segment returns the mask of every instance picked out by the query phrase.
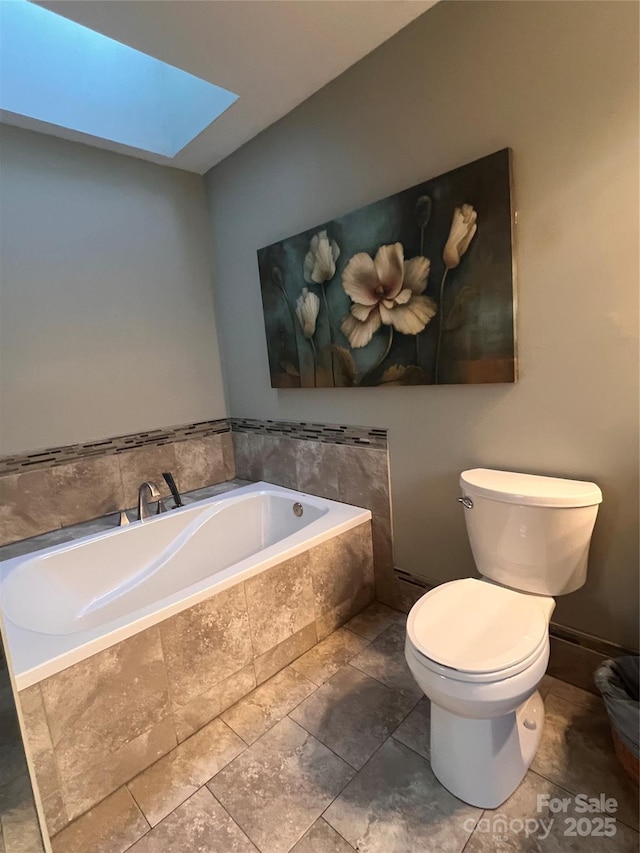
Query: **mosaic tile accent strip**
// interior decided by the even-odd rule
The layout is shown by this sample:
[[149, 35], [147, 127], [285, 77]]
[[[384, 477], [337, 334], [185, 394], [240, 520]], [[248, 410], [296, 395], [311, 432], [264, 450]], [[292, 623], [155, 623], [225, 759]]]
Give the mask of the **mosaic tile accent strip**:
[[47, 449], [25, 454], [11, 454], [0, 458], [0, 476], [12, 473], [21, 473], [29, 470], [50, 468], [70, 462], [91, 457], [111, 455], [136, 448], [151, 446], [159, 446], [229, 432], [231, 428], [229, 420], [225, 418], [151, 430], [83, 443]]
[[233, 432], [244, 433], [256, 433], [294, 439], [317, 441], [332, 444], [346, 444], [356, 446], [366, 446], [371, 448], [386, 449], [387, 445], [387, 428], [372, 428], [318, 423], [314, 422], [292, 422], [277, 420], [262, 420], [243, 418], [231, 418], [231, 428]]

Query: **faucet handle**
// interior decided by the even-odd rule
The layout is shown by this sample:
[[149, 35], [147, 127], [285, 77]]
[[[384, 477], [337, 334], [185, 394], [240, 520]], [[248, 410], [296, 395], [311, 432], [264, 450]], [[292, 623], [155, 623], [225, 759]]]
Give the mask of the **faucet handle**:
[[153, 501], [157, 501], [160, 497], [160, 492], [159, 488], [155, 482], [151, 481], [145, 481], [139, 489], [143, 489], [146, 485], [149, 491], [149, 500], [153, 502]]
[[158, 515], [167, 511], [167, 509], [163, 499], [160, 496], [157, 501], [157, 504], [156, 515]]
[[164, 472], [162, 475], [170, 490], [174, 499], [175, 507], [177, 508], [183, 506], [183, 502], [174, 479], [172, 473], [168, 472]]

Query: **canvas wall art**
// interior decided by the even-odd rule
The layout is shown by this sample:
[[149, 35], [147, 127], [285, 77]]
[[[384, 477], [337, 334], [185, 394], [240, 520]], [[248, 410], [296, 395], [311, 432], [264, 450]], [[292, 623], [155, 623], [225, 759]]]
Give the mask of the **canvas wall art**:
[[510, 382], [516, 379], [515, 328], [510, 151], [505, 149], [257, 251], [272, 388], [350, 387]]

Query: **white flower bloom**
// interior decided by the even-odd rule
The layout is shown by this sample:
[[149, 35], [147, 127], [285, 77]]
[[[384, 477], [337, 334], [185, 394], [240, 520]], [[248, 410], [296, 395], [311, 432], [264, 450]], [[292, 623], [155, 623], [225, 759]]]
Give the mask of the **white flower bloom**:
[[455, 208], [449, 236], [443, 252], [443, 259], [447, 270], [458, 266], [462, 257], [467, 250], [477, 230], [476, 220], [478, 215], [470, 204], [464, 204], [460, 207]]
[[310, 242], [310, 247], [304, 262], [304, 280], [310, 283], [323, 284], [333, 278], [336, 270], [335, 263], [340, 254], [340, 250], [335, 240], [329, 240], [326, 229], [315, 234]]
[[397, 331], [407, 335], [418, 335], [436, 313], [436, 306], [430, 298], [423, 295], [426, 285], [430, 267], [430, 259], [420, 256], [405, 261], [402, 243], [380, 246], [374, 259], [365, 253], [358, 253], [349, 260], [342, 277], [343, 288], [353, 301], [349, 315], [342, 321], [341, 330], [353, 348], [365, 347], [382, 324], [393, 326]]
[[314, 335], [316, 327], [316, 322], [320, 307], [320, 300], [318, 296], [307, 289], [309, 288], [303, 288], [296, 302], [296, 315], [301, 326], [304, 337], [308, 339]]

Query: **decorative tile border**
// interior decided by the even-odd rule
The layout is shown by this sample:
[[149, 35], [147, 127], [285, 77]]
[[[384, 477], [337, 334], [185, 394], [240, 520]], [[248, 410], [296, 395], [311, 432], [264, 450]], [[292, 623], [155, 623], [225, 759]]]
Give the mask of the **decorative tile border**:
[[111, 455], [136, 448], [162, 445], [229, 432], [231, 428], [229, 420], [225, 418], [151, 430], [83, 443], [47, 449], [26, 454], [13, 454], [0, 457], [0, 476], [13, 473], [22, 473], [28, 470], [44, 469], [91, 457]]
[[225, 418], [151, 430], [66, 446], [49, 448], [30, 453], [12, 454], [0, 457], [0, 476], [32, 470], [41, 470], [92, 457], [106, 456], [141, 447], [158, 446], [229, 432], [256, 433], [297, 439], [318, 441], [331, 444], [344, 444], [382, 449], [387, 448], [387, 430], [383, 428], [368, 428], [310, 422], [294, 422], [240, 418], [229, 419]]
[[386, 449], [387, 445], [387, 428], [371, 428], [308, 422], [292, 422], [277, 420], [262, 420], [243, 418], [231, 418], [231, 428], [233, 432], [242, 433], [256, 433], [294, 439], [317, 441], [332, 444], [346, 444], [356, 446], [366, 446], [371, 448]]

